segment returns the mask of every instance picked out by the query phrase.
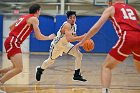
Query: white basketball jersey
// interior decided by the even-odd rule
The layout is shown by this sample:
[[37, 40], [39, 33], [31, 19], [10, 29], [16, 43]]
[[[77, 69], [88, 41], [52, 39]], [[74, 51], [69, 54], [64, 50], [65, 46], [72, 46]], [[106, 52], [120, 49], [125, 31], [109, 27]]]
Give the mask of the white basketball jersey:
[[[69, 23], [67, 21], [62, 24], [64, 25], [62, 25], [57, 33], [57, 35], [52, 42], [53, 45], [57, 45], [55, 44], [64, 46], [67, 45], [69, 43], [66, 38], [65, 34], [61, 33], [62, 27], [67, 23]], [[73, 32], [70, 32], [73, 34], [71, 35], [76, 35], [76, 33], [77, 25], [75, 24], [71, 26], [71, 30], [69, 30]]]

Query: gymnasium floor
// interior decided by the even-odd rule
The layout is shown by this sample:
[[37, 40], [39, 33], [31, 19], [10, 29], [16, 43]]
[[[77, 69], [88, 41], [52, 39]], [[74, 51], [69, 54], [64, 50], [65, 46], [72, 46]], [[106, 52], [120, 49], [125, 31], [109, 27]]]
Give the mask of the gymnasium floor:
[[[101, 74], [101, 65], [106, 56], [105, 54], [84, 54], [82, 64], [82, 75], [88, 80], [87, 82], [83, 82], [73, 81], [72, 78], [74, 70], [74, 58], [71, 56], [65, 55], [57, 59], [54, 64], [44, 71], [42, 78], [40, 82], [35, 81], [35, 69], [37, 65], [41, 65], [43, 61], [47, 58], [48, 58], [48, 54], [39, 54], [35, 53], [37, 54], [23, 54], [24, 68], [23, 72], [8, 81], [2, 86], [0, 86], [1, 90], [3, 90], [7, 93], [101, 93], [101, 80], [100, 82]], [[122, 63], [115, 69], [113, 71], [113, 75], [111, 87], [111, 93], [140, 93], [140, 75], [138, 74], [137, 73], [135, 69], [132, 61], [132, 57], [130, 56]], [[3, 54], [0, 54], [0, 67], [6, 67], [10, 65], [10, 62], [8, 61], [5, 53], [1, 53]]]

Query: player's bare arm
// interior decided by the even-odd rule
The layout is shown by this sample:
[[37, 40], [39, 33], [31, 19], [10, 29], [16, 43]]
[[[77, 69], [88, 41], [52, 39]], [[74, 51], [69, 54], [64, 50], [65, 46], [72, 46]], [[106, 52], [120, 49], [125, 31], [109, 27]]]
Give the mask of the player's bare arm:
[[53, 34], [52, 34], [49, 36], [45, 36], [42, 34], [41, 33], [39, 27], [39, 21], [37, 17], [31, 17], [28, 21], [28, 23], [32, 25], [35, 32], [35, 37], [39, 40], [50, 40], [54, 39], [55, 35]]
[[68, 41], [69, 42], [80, 41], [84, 36], [85, 35], [80, 36], [72, 35], [71, 30], [70, 32], [71, 28], [71, 24], [68, 23], [64, 25], [62, 29], [62, 33], [65, 33], [66, 37]]
[[88, 39], [89, 39], [96, 34], [103, 25], [108, 19], [109, 17], [113, 17], [114, 11], [115, 11], [113, 6], [110, 7], [105, 10], [100, 18], [96, 23], [88, 32], [84, 38], [81, 42], [81, 46], [84, 42], [85, 41]]

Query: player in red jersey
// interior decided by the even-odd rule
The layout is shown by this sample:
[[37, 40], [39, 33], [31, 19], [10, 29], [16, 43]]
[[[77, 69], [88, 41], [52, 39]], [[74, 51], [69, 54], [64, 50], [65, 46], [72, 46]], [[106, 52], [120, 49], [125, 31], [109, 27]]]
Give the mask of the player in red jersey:
[[4, 44], [7, 54], [8, 59], [11, 60], [11, 61], [13, 65], [7, 68], [1, 69], [0, 68], [0, 73], [6, 73], [0, 78], [0, 82], [1, 84], [5, 82], [14, 76], [20, 73], [20, 71], [21, 73], [23, 69], [22, 58], [22, 54], [20, 46], [23, 42], [29, 35], [32, 31], [33, 29], [35, 33], [35, 37], [39, 40], [50, 40], [54, 38], [55, 36], [54, 34], [48, 35], [50, 36], [45, 36], [42, 34], [41, 34], [40, 30], [38, 26], [39, 26], [39, 22], [38, 18], [40, 14], [40, 5], [36, 4], [33, 4], [29, 9], [29, 14], [21, 16], [17, 21], [10, 26], [10, 32], [9, 37], [7, 37], [4, 43]]
[[84, 41], [90, 38], [96, 34], [102, 26], [108, 19], [109, 18], [111, 19], [114, 27], [119, 38], [118, 42], [116, 44], [111, 50], [107, 56], [102, 66], [102, 93], [109, 93], [109, 91], [108, 89], [110, 85], [111, 81], [111, 73], [112, 69], [114, 69], [119, 63], [123, 61], [131, 54], [133, 55], [135, 67], [139, 74], [140, 72], [140, 37], [139, 39], [140, 33], [140, 28], [138, 22], [139, 24], [140, 18], [140, 14], [137, 10], [130, 6], [124, 3], [124, 0], [115, 0], [114, 4], [106, 9], [103, 13], [101, 17], [97, 22], [89, 31], [85, 37], [84, 36], [83, 40], [76, 45], [75, 48], [79, 48], [78, 47], [83, 45]]

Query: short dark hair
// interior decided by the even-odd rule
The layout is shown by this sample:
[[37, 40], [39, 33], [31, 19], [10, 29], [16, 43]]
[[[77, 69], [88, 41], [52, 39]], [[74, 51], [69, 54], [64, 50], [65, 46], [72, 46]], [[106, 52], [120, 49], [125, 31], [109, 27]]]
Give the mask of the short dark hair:
[[68, 19], [71, 15], [75, 15], [76, 17], [76, 12], [74, 11], [67, 11], [66, 15], [67, 13], [67, 17]]
[[39, 10], [40, 10], [40, 5], [38, 4], [32, 4], [34, 5], [30, 6], [29, 11], [30, 14], [34, 14], [35, 13]]

